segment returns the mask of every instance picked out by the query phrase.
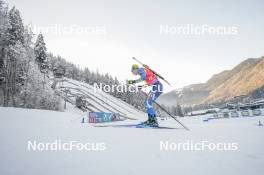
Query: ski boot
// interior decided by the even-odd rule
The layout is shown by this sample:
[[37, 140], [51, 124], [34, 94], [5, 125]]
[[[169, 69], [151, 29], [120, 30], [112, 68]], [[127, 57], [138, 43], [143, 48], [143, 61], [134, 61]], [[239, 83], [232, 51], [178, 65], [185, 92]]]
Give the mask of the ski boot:
[[145, 121], [141, 123], [144, 125], [149, 125], [150, 122], [151, 124], [151, 119], [150, 115], [148, 115], [148, 119]]
[[152, 116], [148, 115], [148, 120], [147, 120], [141, 124], [155, 127], [158, 127], [158, 124], [156, 116]]
[[152, 117], [151, 118], [149, 125], [154, 127], [158, 127], [159, 125], [157, 121], [157, 120], [156, 116]]

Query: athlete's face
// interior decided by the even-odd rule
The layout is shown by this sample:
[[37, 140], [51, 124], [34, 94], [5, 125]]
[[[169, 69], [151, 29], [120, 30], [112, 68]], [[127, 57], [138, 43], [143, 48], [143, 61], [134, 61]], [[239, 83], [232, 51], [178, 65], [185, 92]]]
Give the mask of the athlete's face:
[[138, 69], [133, 69], [132, 72], [133, 75], [138, 75]]

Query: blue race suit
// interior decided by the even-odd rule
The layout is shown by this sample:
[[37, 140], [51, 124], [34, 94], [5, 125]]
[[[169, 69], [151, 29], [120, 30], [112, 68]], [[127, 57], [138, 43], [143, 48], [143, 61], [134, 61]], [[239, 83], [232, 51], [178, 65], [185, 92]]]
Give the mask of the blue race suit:
[[[156, 115], [155, 111], [153, 107], [153, 102], [162, 94], [163, 90], [163, 86], [157, 78], [155, 75], [155, 78], [151, 83], [152, 88], [148, 95], [148, 98], [145, 100], [144, 105], [145, 107], [149, 117], [156, 117]], [[146, 80], [148, 78], [146, 72], [147, 71], [143, 68], [139, 68], [138, 71], [139, 74], [142, 80]]]

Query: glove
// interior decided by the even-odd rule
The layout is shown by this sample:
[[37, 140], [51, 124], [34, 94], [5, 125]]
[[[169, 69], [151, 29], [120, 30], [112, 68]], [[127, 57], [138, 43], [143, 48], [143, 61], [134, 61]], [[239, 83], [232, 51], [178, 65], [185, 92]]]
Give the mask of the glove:
[[128, 80], [128, 84], [131, 85], [136, 83], [136, 81], [134, 80]]

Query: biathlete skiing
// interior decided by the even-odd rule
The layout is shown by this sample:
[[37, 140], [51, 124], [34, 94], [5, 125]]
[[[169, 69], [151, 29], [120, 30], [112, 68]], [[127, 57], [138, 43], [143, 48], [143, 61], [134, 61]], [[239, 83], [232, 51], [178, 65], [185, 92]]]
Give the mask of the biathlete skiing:
[[131, 72], [132, 70], [133, 75], [139, 75], [140, 77], [139, 79], [135, 80], [129, 80], [128, 83], [129, 85], [135, 84], [140, 82], [145, 81], [148, 86], [151, 86], [151, 89], [144, 103], [145, 108], [148, 115], [148, 120], [142, 123], [144, 124], [152, 126], [158, 126], [157, 118], [156, 113], [153, 107], [153, 104], [162, 93], [163, 91], [163, 86], [156, 75], [149, 69], [146, 67], [140, 67], [136, 64], [133, 64], [132, 67]]

